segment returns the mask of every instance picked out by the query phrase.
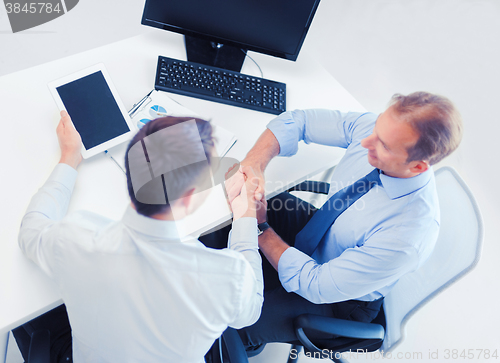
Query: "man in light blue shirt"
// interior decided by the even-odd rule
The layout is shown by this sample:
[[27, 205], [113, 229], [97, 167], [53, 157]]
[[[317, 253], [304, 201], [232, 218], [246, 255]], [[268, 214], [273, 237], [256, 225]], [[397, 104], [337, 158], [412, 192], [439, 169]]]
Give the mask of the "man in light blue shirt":
[[[443, 97], [423, 92], [417, 92], [407, 96], [395, 95], [388, 109], [378, 116], [371, 113], [345, 113], [327, 110], [310, 110], [286, 112], [273, 120], [242, 163], [253, 168], [263, 186], [263, 170], [274, 156], [292, 156], [298, 151], [298, 141], [341, 147], [346, 149], [345, 155], [333, 173], [329, 194], [335, 204], [335, 193], [370, 173], [376, 168], [380, 170], [380, 182], [340, 214], [321, 239], [314, 251], [309, 255], [294, 247], [296, 236], [314, 215], [316, 208], [288, 193], [283, 193], [268, 201], [268, 210], [262, 208], [257, 222], [266, 230], [259, 236], [259, 248], [270, 264], [264, 264], [265, 298], [262, 314], [257, 324], [239, 331], [241, 338], [249, 349], [258, 347], [268, 342], [297, 342], [291, 321], [304, 312], [345, 319], [369, 322], [375, 318], [381, 306], [383, 298], [403, 275], [416, 269], [424, 263], [433, 250], [439, 231], [439, 209], [432, 166], [456, 149], [461, 139], [462, 129], [460, 116], [450, 101]], [[317, 345], [328, 347], [328, 341], [316, 340]]]

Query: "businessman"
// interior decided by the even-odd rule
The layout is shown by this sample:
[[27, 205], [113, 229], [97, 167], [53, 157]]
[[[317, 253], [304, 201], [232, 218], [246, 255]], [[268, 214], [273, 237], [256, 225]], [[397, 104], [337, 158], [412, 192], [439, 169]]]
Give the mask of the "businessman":
[[[195, 210], [203, 201], [199, 190], [208, 176], [214, 145], [210, 123], [198, 119], [167, 117], [151, 121], [137, 133], [128, 146], [126, 157], [127, 182], [131, 203], [118, 222], [93, 213], [82, 211], [66, 215], [77, 173], [76, 169], [81, 161], [81, 140], [67, 113], [62, 112], [57, 134], [61, 150], [61, 159], [47, 181], [32, 199], [21, 225], [19, 243], [23, 253], [42, 269], [57, 284], [65, 305], [17, 329], [15, 335], [25, 360], [32, 331], [47, 329], [51, 332], [51, 362], [58, 362], [165, 362], [187, 362], [200, 363], [212, 344], [228, 326], [238, 328], [253, 324], [260, 315], [263, 298], [261, 258], [258, 251], [255, 188], [249, 183], [244, 183], [241, 192], [231, 200], [234, 215], [233, 228], [228, 248], [221, 250], [208, 249], [196, 239], [180, 235], [178, 229], [184, 218]], [[65, 313], [67, 308], [71, 329]]]
[[[454, 151], [459, 145], [463, 133], [460, 115], [450, 101], [443, 97], [423, 92], [416, 92], [407, 96], [394, 95], [386, 111], [379, 115], [368, 113], [344, 113], [322, 109], [286, 112], [270, 122], [265, 131], [243, 161], [242, 165], [250, 166], [260, 181], [260, 191], [264, 190], [263, 172], [270, 160], [276, 156], [291, 156], [297, 152], [299, 141], [342, 147], [347, 151], [333, 173], [327, 202], [320, 210], [288, 193], [283, 193], [268, 201], [267, 208], [261, 208], [258, 214], [259, 227], [263, 232], [259, 237], [259, 246], [267, 261], [263, 261], [264, 275], [264, 304], [261, 316], [256, 324], [238, 331], [248, 350], [257, 350], [268, 342], [298, 342], [291, 323], [296, 316], [307, 313], [365, 322], [371, 322], [379, 312], [384, 297], [404, 274], [415, 270], [424, 263], [433, 250], [439, 232], [439, 209], [432, 166]], [[328, 348], [329, 338], [309, 332], [308, 336], [321, 347]], [[234, 179], [227, 194], [236, 193], [245, 181], [240, 172], [240, 180]]]

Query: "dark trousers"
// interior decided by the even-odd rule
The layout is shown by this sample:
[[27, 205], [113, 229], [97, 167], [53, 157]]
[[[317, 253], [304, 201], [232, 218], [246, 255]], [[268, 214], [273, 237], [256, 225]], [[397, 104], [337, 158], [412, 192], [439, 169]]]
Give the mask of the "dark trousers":
[[[254, 325], [242, 329], [238, 331], [244, 345], [249, 349], [255, 348], [270, 342], [300, 343], [297, 339], [293, 327], [293, 318], [306, 313], [364, 322], [370, 322], [377, 316], [382, 304], [382, 299], [370, 302], [352, 300], [329, 304], [314, 304], [294, 293], [288, 293], [281, 285], [277, 272], [263, 255], [264, 291], [264, 302], [260, 318]], [[284, 241], [293, 246], [295, 242], [295, 236], [307, 223], [316, 211], [314, 206], [288, 193], [282, 193], [268, 201], [268, 223]], [[199, 238], [208, 247], [221, 248], [225, 247], [230, 226]], [[310, 339], [320, 347], [327, 348], [333, 337], [306, 331]]]
[[31, 336], [35, 331], [44, 330], [48, 330], [50, 334], [50, 363], [65, 363], [72, 362], [72, 341], [71, 330], [65, 305], [60, 306], [36, 318], [12, 331], [20, 351], [25, 361], [28, 362], [29, 351], [31, 340]]

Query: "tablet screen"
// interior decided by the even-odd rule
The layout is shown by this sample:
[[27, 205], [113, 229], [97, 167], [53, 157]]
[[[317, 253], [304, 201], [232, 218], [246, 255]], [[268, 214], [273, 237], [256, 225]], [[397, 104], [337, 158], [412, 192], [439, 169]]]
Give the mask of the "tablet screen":
[[81, 136], [84, 147], [88, 150], [107, 141], [124, 134], [130, 131], [129, 127], [121, 112], [115, 99], [101, 71], [99, 71], [58, 87], [56, 89], [64, 105], [70, 116], [75, 127]]

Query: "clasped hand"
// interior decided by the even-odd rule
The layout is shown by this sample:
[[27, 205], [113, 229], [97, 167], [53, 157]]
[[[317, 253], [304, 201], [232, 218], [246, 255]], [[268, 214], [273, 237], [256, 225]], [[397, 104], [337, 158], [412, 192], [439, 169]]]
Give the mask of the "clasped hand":
[[238, 165], [236, 164], [226, 172], [225, 186], [230, 205], [233, 212], [233, 219], [236, 220], [243, 217], [250, 217], [257, 218], [259, 223], [266, 221], [266, 217], [267, 203], [264, 194], [263, 179], [262, 174], [255, 170], [250, 166], [240, 166], [236, 172], [229, 176]]

